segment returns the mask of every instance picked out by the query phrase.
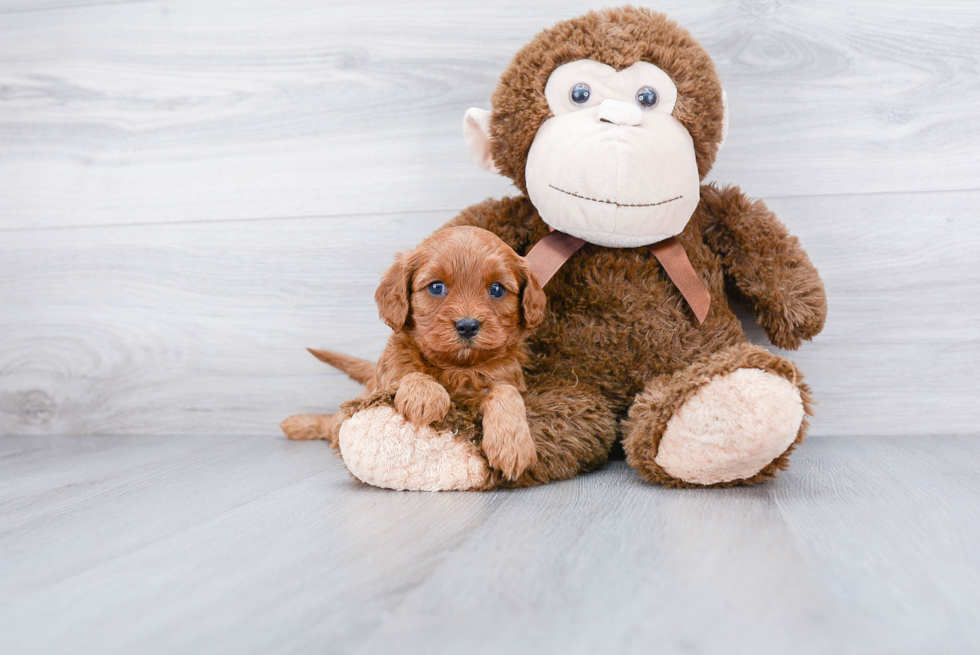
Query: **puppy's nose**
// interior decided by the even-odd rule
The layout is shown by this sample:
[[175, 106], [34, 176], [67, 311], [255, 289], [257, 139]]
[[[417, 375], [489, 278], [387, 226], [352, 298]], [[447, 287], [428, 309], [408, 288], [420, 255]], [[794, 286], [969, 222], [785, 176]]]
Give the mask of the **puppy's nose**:
[[471, 339], [479, 332], [481, 325], [478, 320], [471, 318], [465, 318], [455, 321], [455, 328], [459, 335], [465, 339]]

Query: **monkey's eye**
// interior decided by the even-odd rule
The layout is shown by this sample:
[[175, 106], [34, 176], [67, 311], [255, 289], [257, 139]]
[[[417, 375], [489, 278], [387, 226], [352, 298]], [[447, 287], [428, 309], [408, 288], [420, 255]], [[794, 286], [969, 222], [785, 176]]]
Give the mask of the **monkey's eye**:
[[588, 84], [583, 83], [579, 83], [572, 88], [570, 92], [570, 98], [573, 103], [581, 105], [587, 103], [591, 96], [591, 89]]
[[496, 282], [491, 284], [489, 288], [489, 295], [495, 298], [501, 298], [506, 294], [506, 290], [500, 283]]
[[646, 86], [637, 91], [636, 100], [642, 109], [649, 109], [654, 107], [658, 103], [659, 97], [657, 91], [651, 87]]
[[428, 284], [428, 292], [433, 296], [437, 297], [446, 295], [447, 291], [446, 286], [442, 281], [436, 281]]

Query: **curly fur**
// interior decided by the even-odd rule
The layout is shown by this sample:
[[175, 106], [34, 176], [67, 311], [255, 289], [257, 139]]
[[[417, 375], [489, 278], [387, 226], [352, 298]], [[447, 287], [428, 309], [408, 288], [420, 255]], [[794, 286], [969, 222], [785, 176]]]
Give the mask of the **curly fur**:
[[[523, 395], [529, 429], [538, 460], [512, 481], [496, 470], [485, 487], [531, 486], [576, 475], [602, 466], [617, 436], [623, 436], [628, 461], [647, 480], [668, 486], [701, 486], [672, 477], [655, 462], [660, 441], [671, 415], [713, 378], [741, 368], [755, 368], [789, 379], [799, 392], [807, 416], [813, 401], [794, 364], [749, 343], [729, 303], [729, 293], [747, 302], [774, 345], [792, 349], [821, 332], [827, 314], [826, 296], [819, 275], [801, 246], [763, 203], [750, 200], [736, 187], [701, 186], [701, 200], [688, 225], [677, 237], [712, 297], [711, 308], [700, 326], [679, 292], [646, 248], [606, 248], [588, 243], [559, 270], [548, 285], [550, 310], [528, 343], [531, 356], [525, 366], [527, 390]], [[495, 164], [525, 195], [484, 201], [463, 211], [447, 226], [476, 226], [491, 231], [522, 256], [549, 231], [526, 195], [524, 172], [528, 151], [540, 124], [551, 115], [543, 90], [550, 74], [560, 64], [587, 58], [622, 69], [640, 60], [655, 64], [668, 73], [679, 90], [674, 115], [692, 135], [701, 180], [710, 170], [721, 142], [723, 117], [721, 86], [709, 55], [686, 31], [665, 17], [645, 9], [626, 7], [593, 12], [546, 29], [515, 55], [494, 92], [490, 124], [491, 150]], [[477, 409], [464, 405], [453, 407], [433, 428], [450, 431], [460, 443], [484, 441]], [[755, 483], [771, 477], [786, 466], [793, 446], [749, 478], [720, 482], [714, 486]], [[345, 413], [392, 402], [389, 396], [378, 395], [344, 404]], [[793, 445], [802, 441], [808, 425], [804, 419]]]
[[520, 393], [515, 386], [501, 385], [491, 389], [487, 399], [483, 405], [483, 431], [482, 448], [488, 459], [507, 479], [513, 480], [530, 467], [537, 463], [537, 453], [526, 417], [526, 409]]
[[[655, 460], [661, 438], [670, 420], [681, 406], [707, 384], [719, 376], [744, 368], [757, 369], [773, 373], [789, 381], [796, 386], [802, 399], [805, 415], [811, 415], [813, 403], [811, 393], [794, 364], [757, 346], [749, 344], [741, 344], [706, 356], [674, 375], [665, 375], [654, 379], [636, 399], [623, 426], [624, 434], [623, 444], [628, 463], [647, 480], [671, 487], [696, 487], [703, 486], [674, 478], [661, 468]], [[751, 478], [717, 483], [713, 486], [727, 487], [739, 484], [750, 484], [774, 477], [778, 471], [786, 468], [792, 447], [802, 442], [808, 429], [808, 421], [804, 418], [791, 448]]]
[[[377, 390], [392, 392], [395, 410], [412, 424], [422, 426], [442, 420], [454, 404], [482, 413], [485, 433], [490, 435], [485, 450], [490, 463], [508, 479], [514, 479], [538, 459], [527, 425], [520, 393], [526, 389], [522, 367], [526, 360], [525, 337], [544, 320], [546, 299], [526, 261], [492, 233], [475, 227], [453, 227], [439, 231], [410, 252], [399, 254], [394, 265], [385, 273], [375, 296], [381, 318], [394, 330], [376, 366], [368, 362], [329, 351], [310, 350], [314, 355], [367, 385], [368, 395]], [[290, 439], [326, 439], [339, 450], [339, 428], [350, 414], [343, 411], [336, 415], [301, 415], [288, 418], [281, 427]], [[480, 329], [474, 337], [465, 339], [456, 331], [456, 321], [463, 318], [479, 319]], [[447, 290], [444, 296], [435, 296], [426, 291], [433, 282], [442, 282]], [[487, 291], [494, 282], [506, 288], [503, 297], [493, 298]]]
[[655, 64], [670, 76], [678, 89], [678, 99], [673, 114], [694, 138], [700, 176], [704, 178], [712, 167], [721, 142], [724, 116], [721, 84], [710, 56], [688, 32], [666, 16], [644, 8], [624, 7], [590, 12], [580, 17], [564, 21], [540, 33], [517, 53], [505, 71], [492, 97], [493, 109], [490, 124], [491, 148], [494, 162], [502, 174], [511, 178], [522, 193], [527, 194], [524, 171], [527, 156], [540, 124], [552, 115], [543, 91], [552, 71], [562, 64], [584, 59], [590, 59], [621, 70], [641, 61]]
[[[561, 268], [549, 284], [550, 315], [530, 339], [529, 387], [525, 400], [541, 463], [571, 446], [583, 457], [578, 466], [556, 466], [546, 471], [547, 480], [572, 475], [595, 465], [593, 449], [607, 449], [620, 431], [628, 434], [628, 460], [647, 480], [683, 487], [686, 483], [671, 477], [653, 463], [663, 424], [639, 420], [655, 407], [665, 421], [704, 382], [704, 362], [711, 362], [717, 375], [738, 364], [770, 370], [781, 375], [791, 372], [810, 415], [810, 395], [793, 363], [750, 345], [730, 305], [728, 292], [746, 301], [775, 345], [792, 350], [821, 331], [827, 314], [826, 298], [820, 277], [800, 245], [762, 202], [748, 200], [736, 186], [704, 185], [701, 190], [701, 202], [679, 240], [714, 299], [707, 317], [701, 326], [654, 258], [644, 249], [613, 249], [587, 244]], [[543, 31], [515, 56], [494, 93], [490, 130], [495, 164], [525, 193], [524, 172], [528, 150], [539, 126], [550, 114], [543, 91], [550, 73], [562, 63], [587, 58], [622, 69], [642, 60], [666, 70], [679, 89], [675, 116], [692, 134], [701, 179], [711, 168], [721, 140], [723, 113], [720, 83], [709, 55], [684, 29], [662, 15], [643, 9], [627, 7], [590, 13]], [[465, 210], [449, 225], [477, 225], [495, 233], [522, 255], [549, 232], [526, 195], [483, 202]], [[539, 384], [546, 385], [553, 399], [547, 406], [552, 417], [571, 417], [587, 406], [594, 410], [576, 417], [574, 435], [556, 436], [547, 424], [530, 419]], [[789, 450], [750, 479], [726, 482], [723, 486], [762, 481], [786, 466]], [[663, 386], [673, 391], [670, 400], [657, 395]], [[801, 441], [807, 428], [805, 420], [795, 443]]]

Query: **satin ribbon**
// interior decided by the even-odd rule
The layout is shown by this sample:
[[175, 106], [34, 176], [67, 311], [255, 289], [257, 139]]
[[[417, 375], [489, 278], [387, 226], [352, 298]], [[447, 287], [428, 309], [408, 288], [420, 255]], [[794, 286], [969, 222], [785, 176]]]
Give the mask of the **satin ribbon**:
[[[683, 296], [700, 324], [705, 320], [710, 306], [710, 293], [694, 269], [683, 247], [674, 236], [647, 246], [667, 275]], [[527, 261], [542, 287], [546, 285], [563, 264], [586, 244], [584, 240], [559, 231], [553, 231], [533, 246], [526, 256]]]

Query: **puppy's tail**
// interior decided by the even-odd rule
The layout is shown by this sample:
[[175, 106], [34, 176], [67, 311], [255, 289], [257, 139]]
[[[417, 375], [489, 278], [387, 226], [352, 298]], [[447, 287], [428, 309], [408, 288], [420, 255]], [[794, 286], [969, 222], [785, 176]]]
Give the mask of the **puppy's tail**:
[[308, 351], [318, 359], [347, 374], [351, 379], [365, 385], [370, 389], [374, 387], [376, 376], [376, 363], [331, 351], [308, 348]]

